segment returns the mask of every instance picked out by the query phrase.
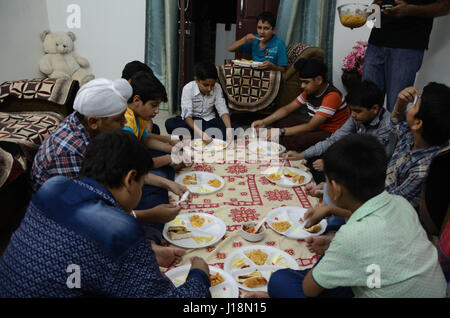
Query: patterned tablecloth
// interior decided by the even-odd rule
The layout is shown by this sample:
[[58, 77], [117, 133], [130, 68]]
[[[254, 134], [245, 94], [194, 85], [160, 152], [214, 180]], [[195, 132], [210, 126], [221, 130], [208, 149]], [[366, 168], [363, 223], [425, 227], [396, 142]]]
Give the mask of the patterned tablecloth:
[[[188, 249], [186, 255], [178, 266], [190, 264], [190, 257], [197, 256], [204, 258], [209, 265], [223, 269], [225, 261], [228, 255], [238, 248], [251, 245], [265, 245], [275, 247], [286, 252], [296, 260], [301, 269], [310, 268], [317, 260], [319, 256], [308, 252], [305, 241], [288, 238], [273, 231], [266, 224], [266, 235], [262, 241], [255, 243], [248, 242], [242, 238], [240, 232], [242, 223], [249, 221], [258, 222], [273, 209], [283, 206], [297, 206], [308, 208], [318, 203], [317, 198], [307, 196], [304, 190], [304, 186], [291, 188], [280, 187], [268, 181], [261, 173], [270, 166], [277, 166], [279, 162], [278, 158], [261, 156], [251, 153], [247, 150], [248, 140], [243, 140], [229, 146], [225, 151], [217, 152], [213, 154], [195, 152], [194, 163], [192, 167], [183, 169], [179, 173], [190, 171], [204, 171], [214, 173], [224, 178], [226, 183], [224, 188], [218, 192], [210, 194], [193, 194], [192, 201], [182, 203], [182, 213], [188, 213], [199, 212], [212, 214], [222, 220], [226, 226], [226, 234], [218, 243], [204, 248], [196, 249]], [[307, 170], [302, 161], [287, 162], [285, 167], [294, 167]], [[172, 194], [170, 201], [175, 203], [179, 198]], [[244, 296], [245, 291], [240, 290], [240, 297]]]

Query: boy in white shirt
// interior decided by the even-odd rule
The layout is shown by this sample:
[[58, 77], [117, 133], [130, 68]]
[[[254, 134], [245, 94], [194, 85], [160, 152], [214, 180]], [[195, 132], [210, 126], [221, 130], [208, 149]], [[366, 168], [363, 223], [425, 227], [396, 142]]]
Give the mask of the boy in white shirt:
[[[211, 142], [213, 138], [232, 140], [233, 134], [230, 116], [220, 84], [217, 83], [218, 77], [217, 70], [214, 64], [206, 62], [196, 63], [194, 80], [185, 85], [182, 92], [181, 105], [181, 116], [177, 116], [166, 120], [165, 124], [168, 134], [184, 135], [189, 134], [195, 138], [200, 138], [207, 143]], [[217, 111], [219, 117], [215, 116]], [[184, 131], [179, 129], [184, 127]]]

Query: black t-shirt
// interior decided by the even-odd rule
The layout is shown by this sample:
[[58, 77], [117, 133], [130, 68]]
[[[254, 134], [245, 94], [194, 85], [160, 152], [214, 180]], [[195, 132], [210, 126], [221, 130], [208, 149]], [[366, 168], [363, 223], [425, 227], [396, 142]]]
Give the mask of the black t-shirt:
[[[369, 43], [374, 45], [394, 48], [417, 49], [428, 49], [429, 39], [433, 23], [433, 18], [414, 17], [410, 16], [406, 17], [398, 18], [391, 17], [381, 13], [381, 28], [373, 28], [369, 39]], [[436, 0], [406, 0], [407, 3], [417, 5], [424, 5], [436, 2]]]

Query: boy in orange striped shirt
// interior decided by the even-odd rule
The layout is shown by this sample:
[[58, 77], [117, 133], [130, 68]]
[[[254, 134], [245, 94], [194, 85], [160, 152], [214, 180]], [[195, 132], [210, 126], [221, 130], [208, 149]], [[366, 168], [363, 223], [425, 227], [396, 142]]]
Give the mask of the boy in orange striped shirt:
[[[342, 95], [340, 91], [327, 81], [327, 66], [322, 62], [316, 59], [301, 59], [294, 64], [299, 73], [301, 86], [304, 90], [301, 95], [287, 105], [282, 107], [272, 114], [262, 120], [258, 120], [252, 123], [252, 127], [257, 129], [266, 127], [269, 125], [274, 124], [275, 129], [271, 129], [268, 138], [274, 140], [278, 134], [281, 143], [289, 150], [303, 151], [318, 142], [327, 138], [344, 124], [350, 116], [350, 112], [346, 104], [342, 100]], [[309, 120], [298, 119], [292, 114], [303, 106], [307, 106]]]

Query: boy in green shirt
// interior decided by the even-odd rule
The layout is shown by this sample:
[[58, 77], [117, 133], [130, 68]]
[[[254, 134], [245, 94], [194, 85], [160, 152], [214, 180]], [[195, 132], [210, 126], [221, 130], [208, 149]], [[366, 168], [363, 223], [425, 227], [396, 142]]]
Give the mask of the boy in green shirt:
[[[348, 222], [339, 229], [323, 256], [311, 270], [297, 271], [289, 269], [277, 271], [271, 276], [268, 286], [268, 296], [273, 297], [352, 297], [378, 297], [382, 298], [401, 297], [415, 298], [430, 297], [446, 297], [446, 282], [438, 260], [437, 250], [428, 239], [426, 233], [420, 223], [416, 212], [409, 202], [403, 197], [386, 193], [384, 185], [386, 175], [387, 157], [383, 147], [373, 136], [357, 134], [352, 134], [341, 139], [328, 148], [323, 158], [328, 195], [338, 208], [335, 213], [346, 212], [339, 216], [349, 217]], [[314, 210], [306, 215], [307, 227], [316, 223], [326, 216]]]

